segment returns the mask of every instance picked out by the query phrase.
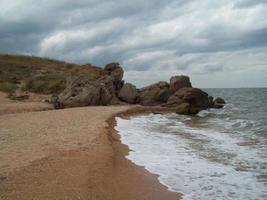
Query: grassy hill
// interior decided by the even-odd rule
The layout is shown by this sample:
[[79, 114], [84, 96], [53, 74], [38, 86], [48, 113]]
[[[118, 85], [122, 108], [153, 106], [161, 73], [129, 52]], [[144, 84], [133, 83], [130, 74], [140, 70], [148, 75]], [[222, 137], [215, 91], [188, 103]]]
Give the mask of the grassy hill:
[[13, 55], [6, 55], [0, 54], [0, 91], [9, 93], [13, 93], [18, 87], [23, 87], [23, 90], [36, 93], [43, 94], [47, 94], [58, 93], [62, 91], [65, 87], [66, 79], [70, 74], [75, 73], [79, 73], [88, 76], [94, 77], [99, 75], [103, 71], [99, 68], [89, 64], [85, 65], [78, 65], [55, 60], [33, 56]]

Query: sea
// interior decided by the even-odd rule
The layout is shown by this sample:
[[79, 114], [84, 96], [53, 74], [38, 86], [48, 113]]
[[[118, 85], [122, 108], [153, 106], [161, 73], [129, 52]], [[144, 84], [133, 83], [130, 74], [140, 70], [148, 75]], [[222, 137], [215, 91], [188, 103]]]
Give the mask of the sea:
[[202, 89], [210, 95], [216, 97], [223, 97], [227, 103], [223, 109], [211, 109], [202, 111], [195, 116], [178, 115], [174, 113], [170, 114], [151, 114], [139, 116], [135, 116], [128, 119], [116, 118], [117, 124], [115, 127], [121, 137], [121, 141], [128, 146], [130, 150], [127, 158], [137, 165], [145, 167], [149, 172], [159, 175], [159, 181], [163, 184], [168, 187], [168, 190], [181, 193], [184, 200], [267, 200], [267, 88], [243, 88], [241, 89]]

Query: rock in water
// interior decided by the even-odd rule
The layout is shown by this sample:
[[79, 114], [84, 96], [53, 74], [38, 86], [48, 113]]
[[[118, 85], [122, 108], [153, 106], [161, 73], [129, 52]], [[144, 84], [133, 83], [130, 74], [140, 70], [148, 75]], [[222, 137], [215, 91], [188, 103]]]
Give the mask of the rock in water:
[[127, 83], [123, 85], [118, 94], [119, 99], [121, 99], [121, 100], [126, 102], [130, 104], [134, 104], [138, 102], [139, 94], [137, 89], [134, 85], [130, 83]]
[[141, 105], [150, 106], [160, 105], [166, 102], [171, 94], [170, 92], [169, 85], [167, 82], [162, 81], [157, 83], [146, 87], [141, 89], [140, 92], [140, 103]]
[[226, 103], [224, 99], [220, 97], [217, 97], [213, 102], [213, 107], [216, 108], [223, 108]]
[[202, 110], [209, 108], [211, 108], [212, 105], [211, 105], [209, 97], [207, 93], [197, 88], [185, 87], [180, 89], [176, 92], [168, 99], [167, 106], [176, 107], [177, 109], [177, 113], [182, 114], [196, 114]]
[[187, 76], [182, 75], [180, 76], [175, 76], [171, 77], [170, 82], [170, 89], [171, 93], [174, 93], [180, 89], [186, 87], [192, 87], [190, 80], [191, 79]]

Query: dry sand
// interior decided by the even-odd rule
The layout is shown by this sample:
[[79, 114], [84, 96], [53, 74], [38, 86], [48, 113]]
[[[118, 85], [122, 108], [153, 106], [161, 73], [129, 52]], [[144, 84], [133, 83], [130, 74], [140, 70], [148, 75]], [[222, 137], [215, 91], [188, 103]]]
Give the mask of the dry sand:
[[[39, 111], [50, 110], [53, 108], [50, 104], [36, 101], [29, 102], [14, 101], [7, 98], [6, 99], [7, 94], [2, 92], [0, 92], [0, 115], [10, 114], [27, 112], [34, 111]], [[40, 100], [41, 98], [37, 99]], [[36, 94], [35, 96], [37, 96]]]
[[[102, 200], [118, 200], [122, 199], [137, 200], [158, 200], [178, 199], [180, 195], [168, 191], [164, 186], [159, 183], [156, 176], [151, 174], [143, 168], [135, 165], [125, 158], [128, 152], [128, 147], [120, 143], [118, 135], [114, 131], [113, 127], [114, 123], [114, 116], [119, 113], [124, 116], [144, 112], [144, 108], [125, 106], [106, 106], [77, 108], [60, 110], [54, 110], [38, 112], [25, 112], [33, 109], [34, 111], [47, 109], [44, 105], [33, 107], [29, 105], [30, 109], [23, 109], [23, 103], [7, 102], [7, 103], [0, 102], [0, 110], [4, 110], [8, 113], [15, 113], [15, 114], [6, 114], [3, 111], [0, 117], [0, 199], [6, 200], [74, 200], [79, 199]], [[9, 107], [10, 103], [13, 104], [11, 111]], [[18, 112], [23, 113], [16, 113], [16, 107]]]

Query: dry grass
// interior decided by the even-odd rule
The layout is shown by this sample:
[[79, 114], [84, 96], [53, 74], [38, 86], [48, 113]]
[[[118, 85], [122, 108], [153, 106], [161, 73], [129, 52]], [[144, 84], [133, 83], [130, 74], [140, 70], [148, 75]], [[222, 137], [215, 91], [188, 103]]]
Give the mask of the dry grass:
[[26, 91], [33, 92], [41, 94], [46, 94], [59, 93], [65, 88], [66, 78], [71, 74], [78, 74], [92, 78], [96, 78], [102, 75], [103, 73], [102, 69], [89, 64], [80, 66], [80, 65], [68, 63], [62, 61], [54, 60], [47, 58], [42, 58], [34, 56], [14, 55], [0, 54], [0, 91], [11, 93], [17, 88], [20, 83], [26, 83], [24, 88]]

